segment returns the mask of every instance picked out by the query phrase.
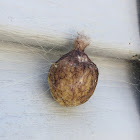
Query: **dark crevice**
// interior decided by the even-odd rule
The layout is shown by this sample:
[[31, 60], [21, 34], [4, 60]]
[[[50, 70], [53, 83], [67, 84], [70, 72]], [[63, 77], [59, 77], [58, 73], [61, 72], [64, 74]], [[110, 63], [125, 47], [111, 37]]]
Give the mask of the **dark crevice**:
[[135, 100], [136, 104], [137, 110], [140, 116], [140, 61], [131, 61], [130, 65], [130, 69], [129, 73], [130, 77], [130, 80], [133, 84], [132, 88], [133, 90], [133, 96]]

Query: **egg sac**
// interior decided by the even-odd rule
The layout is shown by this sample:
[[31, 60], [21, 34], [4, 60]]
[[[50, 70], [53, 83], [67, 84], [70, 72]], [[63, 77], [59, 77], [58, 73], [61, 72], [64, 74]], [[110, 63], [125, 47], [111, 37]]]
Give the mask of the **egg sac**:
[[86, 36], [82, 35], [79, 34], [77, 38], [75, 39], [74, 44], [74, 49], [68, 53], [64, 55], [50, 67], [50, 68], [48, 76], [48, 82], [50, 90], [50, 91], [53, 97], [60, 105], [65, 106], [76, 106], [85, 103], [93, 94], [97, 84], [98, 80], [98, 75], [99, 75], [97, 66], [94, 64], [84, 52], [84, 50], [89, 44], [89, 40]]

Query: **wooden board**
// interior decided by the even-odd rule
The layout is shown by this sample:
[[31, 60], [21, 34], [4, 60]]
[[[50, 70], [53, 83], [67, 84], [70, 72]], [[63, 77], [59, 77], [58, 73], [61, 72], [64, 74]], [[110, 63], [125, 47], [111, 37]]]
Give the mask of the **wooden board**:
[[47, 81], [47, 74], [50, 64], [56, 61], [60, 57], [59, 52], [55, 53], [44, 49], [26, 46], [21, 44], [1, 42], [0, 45], [0, 140], [44, 140], [48, 139], [55, 140], [86, 140], [84, 139], [93, 140], [113, 140], [139, 140], [140, 136], [140, 106], [139, 108], [140, 102], [139, 73], [140, 71], [138, 63], [124, 61], [124, 60], [111, 59], [99, 57], [93, 57], [89, 56], [98, 66], [100, 75], [98, 84], [94, 94], [88, 102], [80, 106], [69, 108], [63, 107], [59, 105], [52, 98], [49, 91]]
[[[72, 44], [72, 41], [76, 35], [80, 31], [85, 31], [89, 35], [91, 39], [91, 43], [87, 50], [89, 52], [91, 52], [91, 55], [95, 55], [107, 57], [111, 57], [127, 59], [132, 59], [132, 57], [136, 55], [140, 55], [140, 40], [138, 26], [138, 14], [137, 9], [136, 0], [119, 0], [115, 1], [109, 0], [105, 0], [105, 3], [98, 0], [72, 0], [68, 1], [62, 0], [54, 0], [56, 1], [48, 0], [26, 0], [22, 1], [16, 0], [5, 0], [0, 2], [0, 39], [15, 42], [19, 42], [26, 43], [37, 46], [39, 41], [41, 46], [49, 47], [49, 45], [53, 45], [58, 48], [62, 48], [68, 44]], [[137, 60], [140, 57], [136, 57]]]

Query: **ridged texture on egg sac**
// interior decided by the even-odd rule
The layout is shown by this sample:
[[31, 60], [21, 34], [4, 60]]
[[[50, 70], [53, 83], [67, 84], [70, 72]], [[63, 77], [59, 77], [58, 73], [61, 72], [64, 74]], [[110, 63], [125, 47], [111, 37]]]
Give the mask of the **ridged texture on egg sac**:
[[61, 57], [56, 63], [52, 65], [49, 71], [48, 77], [48, 81], [50, 89], [50, 91], [53, 97], [60, 105], [65, 106], [76, 106], [85, 103], [92, 95], [93, 94], [97, 84], [98, 80], [98, 69], [96, 65], [92, 62], [84, 52], [84, 51], [79, 50], [75, 49]]

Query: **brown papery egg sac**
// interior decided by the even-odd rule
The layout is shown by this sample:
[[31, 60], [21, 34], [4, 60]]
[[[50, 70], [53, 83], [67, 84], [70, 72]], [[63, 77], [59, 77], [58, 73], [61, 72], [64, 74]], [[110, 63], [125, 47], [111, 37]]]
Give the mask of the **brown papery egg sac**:
[[84, 35], [78, 34], [78, 35], [74, 42], [74, 49], [68, 53], [64, 55], [50, 67], [49, 73], [48, 76], [48, 82], [50, 90], [51, 93], [53, 97], [60, 105], [65, 106], [76, 106], [85, 103], [93, 94], [97, 84], [98, 80], [98, 75], [99, 75], [97, 66], [90, 60], [88, 56], [84, 53], [84, 49], [89, 45], [89, 38]]

